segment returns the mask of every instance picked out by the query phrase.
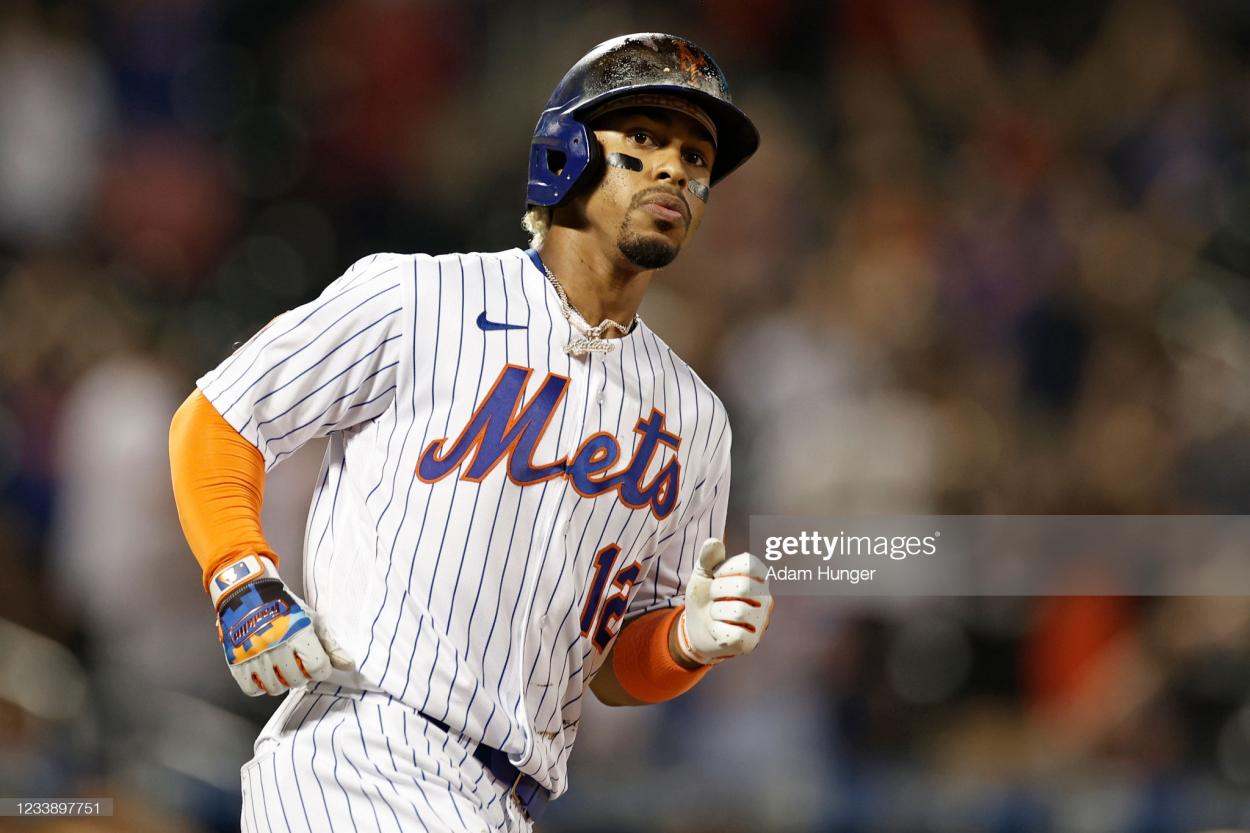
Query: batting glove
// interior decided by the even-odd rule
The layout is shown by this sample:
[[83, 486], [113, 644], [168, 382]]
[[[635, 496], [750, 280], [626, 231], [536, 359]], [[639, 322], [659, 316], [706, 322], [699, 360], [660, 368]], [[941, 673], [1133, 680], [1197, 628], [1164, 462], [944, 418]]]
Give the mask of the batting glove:
[[218, 616], [218, 634], [231, 672], [244, 693], [250, 696], [278, 695], [316, 680], [325, 680], [334, 668], [349, 670], [352, 666], [350, 658], [307, 606], [285, 586], [271, 560], [261, 556], [249, 555], [218, 570], [210, 582], [210, 591]]
[[704, 541], [686, 591], [686, 606], [678, 622], [677, 640], [679, 649], [692, 659], [703, 664], [714, 664], [752, 651], [758, 644], [769, 624], [774, 604], [768, 588], [766, 568], [763, 562], [752, 554], [744, 552], [727, 559], [723, 543], [715, 538]]

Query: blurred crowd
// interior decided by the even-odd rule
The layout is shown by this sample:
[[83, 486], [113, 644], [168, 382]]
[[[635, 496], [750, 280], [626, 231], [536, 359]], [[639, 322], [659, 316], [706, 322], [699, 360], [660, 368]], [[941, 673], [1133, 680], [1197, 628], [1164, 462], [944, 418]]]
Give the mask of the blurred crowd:
[[[715, 54], [764, 137], [759, 154], [716, 189], [700, 235], [656, 281], [641, 314], [723, 396], [735, 427], [731, 546], [745, 547], [750, 514], [1244, 514], [1250, 503], [1250, 9], [1224, 0], [1001, 4], [971, 0], [635, 0], [574, 10], [555, 2], [140, 0], [4, 0], [0, 31], [0, 796], [91, 794], [117, 798], [115, 820], [46, 829], [237, 830], [238, 769], [273, 702], [242, 698], [222, 665], [198, 568], [180, 535], [168, 483], [167, 422], [196, 379], [276, 313], [309, 299], [358, 257], [374, 251], [493, 251], [527, 244], [520, 225], [530, 131], [552, 85], [590, 45], [625, 31], [662, 30], [688, 35]], [[592, 710], [573, 758], [573, 787], [541, 829], [553, 831], [1178, 831], [1250, 825], [1250, 600], [1239, 599], [1077, 597], [909, 600], [877, 604], [784, 598], [760, 654], [720, 668], [692, 695], [648, 710]], [[296, 581], [303, 517], [321, 449], [308, 448], [271, 475], [265, 525]]]

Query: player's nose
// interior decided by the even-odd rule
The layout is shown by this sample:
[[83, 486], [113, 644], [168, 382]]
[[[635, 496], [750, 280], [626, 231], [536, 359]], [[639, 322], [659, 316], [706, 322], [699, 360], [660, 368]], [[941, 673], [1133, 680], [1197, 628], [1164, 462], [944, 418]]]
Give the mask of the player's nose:
[[654, 173], [656, 180], [667, 183], [671, 183], [682, 189], [687, 185], [687, 174], [681, 156], [681, 152], [674, 142], [668, 146], [659, 150], [653, 155], [654, 165]]

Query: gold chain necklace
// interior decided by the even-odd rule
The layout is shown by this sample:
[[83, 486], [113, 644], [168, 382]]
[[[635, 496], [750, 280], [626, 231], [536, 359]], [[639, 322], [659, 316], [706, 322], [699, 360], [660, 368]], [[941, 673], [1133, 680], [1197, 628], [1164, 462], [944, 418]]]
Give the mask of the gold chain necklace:
[[571, 326], [580, 333], [580, 337], [565, 346], [564, 351], [571, 356], [580, 356], [590, 352], [609, 352], [615, 349], [614, 341], [603, 337], [610, 327], [616, 330], [623, 336], [628, 333], [640, 319], [636, 314], [627, 326], [606, 317], [599, 325], [583, 327], [572, 318], [575, 312], [583, 321], [587, 320], [571, 304], [564, 289], [550, 268], [543, 264], [546, 275], [555, 290], [561, 305], [561, 312]]

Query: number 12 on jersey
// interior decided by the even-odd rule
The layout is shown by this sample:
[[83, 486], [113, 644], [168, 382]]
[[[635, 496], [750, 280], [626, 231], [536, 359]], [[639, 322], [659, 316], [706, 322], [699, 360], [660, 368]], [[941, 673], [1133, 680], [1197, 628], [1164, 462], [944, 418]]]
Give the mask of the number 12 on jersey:
[[610, 544], [601, 549], [595, 556], [595, 570], [587, 596], [583, 606], [580, 622], [582, 636], [589, 636], [593, 630], [592, 643], [600, 654], [604, 651], [614, 636], [613, 625], [621, 619], [627, 607], [629, 590], [638, 579], [641, 569], [640, 563], [636, 561], [620, 569], [611, 581], [611, 586], [618, 590], [603, 600], [611, 571], [622, 549], [617, 544]]

